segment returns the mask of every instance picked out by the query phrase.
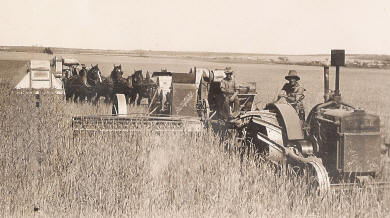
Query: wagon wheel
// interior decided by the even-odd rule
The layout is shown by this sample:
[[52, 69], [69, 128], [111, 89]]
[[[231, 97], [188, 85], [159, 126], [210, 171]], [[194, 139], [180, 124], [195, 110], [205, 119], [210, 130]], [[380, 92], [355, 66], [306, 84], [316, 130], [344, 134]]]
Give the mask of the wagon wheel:
[[202, 106], [201, 113], [202, 113], [201, 115], [203, 120], [207, 120], [210, 119], [210, 108], [209, 103], [207, 99], [202, 99]]
[[306, 166], [306, 176], [307, 182], [309, 186], [309, 189], [314, 190], [318, 193], [322, 194], [327, 192], [330, 188], [330, 183], [329, 179], [328, 174], [320, 159], [316, 158], [309, 161]]

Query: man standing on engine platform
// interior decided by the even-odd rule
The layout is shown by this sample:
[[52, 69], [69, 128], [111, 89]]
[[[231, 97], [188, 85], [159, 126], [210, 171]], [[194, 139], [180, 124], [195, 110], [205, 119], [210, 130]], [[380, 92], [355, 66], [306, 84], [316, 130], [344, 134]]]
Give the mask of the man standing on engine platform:
[[284, 78], [290, 82], [284, 84], [282, 88], [281, 92], [278, 96], [278, 100], [284, 97], [287, 102], [288, 103], [294, 107], [298, 114], [300, 119], [305, 122], [305, 112], [303, 103], [304, 95], [305, 88], [298, 82], [300, 78], [295, 70], [289, 70], [289, 74]]
[[[220, 85], [223, 96], [224, 97], [222, 107], [220, 111], [220, 115], [222, 119], [227, 120], [230, 118], [238, 116], [240, 109], [239, 101], [238, 96], [238, 91], [235, 80], [232, 77], [233, 72], [230, 67], [226, 67], [225, 73], [226, 77], [222, 80]], [[233, 110], [231, 115], [230, 111], [230, 104], [233, 103]]]

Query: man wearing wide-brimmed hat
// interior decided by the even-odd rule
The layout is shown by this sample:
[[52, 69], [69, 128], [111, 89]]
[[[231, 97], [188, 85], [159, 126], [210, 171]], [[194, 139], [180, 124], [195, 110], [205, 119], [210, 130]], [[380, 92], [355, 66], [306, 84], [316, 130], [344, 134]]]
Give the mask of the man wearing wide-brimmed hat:
[[290, 82], [286, 83], [285, 83], [280, 94], [279, 93], [278, 99], [283, 98], [296, 109], [301, 120], [304, 121], [305, 119], [305, 114], [303, 102], [305, 88], [298, 82], [300, 78], [298, 74], [295, 70], [289, 70], [288, 75], [284, 78]]
[[[234, 73], [232, 69], [228, 66], [225, 70], [225, 74], [226, 76], [221, 82], [221, 86], [220, 84], [222, 94], [223, 94], [224, 99], [223, 100], [223, 104], [221, 109], [220, 112], [221, 119], [228, 119], [237, 116], [240, 110], [240, 108], [238, 96], [238, 91], [235, 80], [233, 79], [232, 74]], [[233, 104], [233, 113], [230, 113], [230, 106], [232, 102]]]

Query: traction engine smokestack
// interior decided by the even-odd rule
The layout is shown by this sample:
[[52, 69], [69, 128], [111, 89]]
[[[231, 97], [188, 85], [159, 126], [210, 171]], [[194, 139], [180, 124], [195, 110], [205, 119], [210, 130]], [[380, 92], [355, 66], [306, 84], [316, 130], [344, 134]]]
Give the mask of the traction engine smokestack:
[[339, 82], [340, 79], [339, 74], [339, 66], [336, 66], [336, 71], [335, 86], [335, 95], [338, 96], [340, 95]]
[[324, 101], [326, 102], [329, 98], [329, 66], [324, 66]]
[[345, 65], [345, 50], [331, 50], [331, 66], [335, 66], [336, 68], [335, 88], [335, 99], [336, 97], [337, 101], [340, 101], [341, 97], [341, 95], [339, 87], [340, 76], [339, 75], [339, 67]]

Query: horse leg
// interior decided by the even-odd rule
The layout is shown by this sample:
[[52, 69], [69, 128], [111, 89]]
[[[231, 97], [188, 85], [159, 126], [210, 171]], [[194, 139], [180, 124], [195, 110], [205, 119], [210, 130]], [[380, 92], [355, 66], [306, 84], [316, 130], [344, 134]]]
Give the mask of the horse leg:
[[74, 93], [73, 97], [73, 101], [74, 103], [78, 103], [78, 99], [79, 97], [77, 93]]
[[87, 88], [87, 101], [88, 103], [92, 103], [94, 98], [95, 96], [96, 98], [96, 94], [97, 94], [95, 90], [93, 88], [89, 88], [88, 90]]
[[138, 93], [137, 105], [139, 106], [141, 102], [142, 98], [142, 97], [141, 93]]
[[109, 94], [107, 94], [103, 97], [105, 98], [104, 101], [105, 104], [109, 104], [111, 102], [111, 98]]
[[107, 103], [110, 104], [113, 102], [114, 102], [114, 93], [113, 88], [108, 88], [106, 94]]
[[130, 94], [128, 98], [129, 98], [129, 103], [130, 105], [133, 104], [133, 98]]
[[72, 98], [74, 94], [72, 90], [69, 88], [65, 90], [66, 101], [68, 102], [74, 99], [72, 99]]
[[79, 95], [80, 103], [84, 104], [83, 103], [85, 102], [86, 96], [85, 95], [81, 95], [80, 97]]
[[94, 98], [95, 96], [96, 98], [96, 93], [92, 90], [88, 90], [87, 97], [87, 101], [88, 103], [92, 103], [92, 102]]
[[66, 95], [66, 102], [69, 102], [69, 100], [71, 97], [71, 96], [67, 91], [65, 95]]
[[134, 104], [136, 99], [136, 93], [132, 93], [128, 95], [130, 95], [130, 104]]
[[80, 103], [84, 103], [85, 97], [85, 95], [81, 93], [81, 95], [80, 93], [77, 97], [78, 100], [76, 100]]
[[84, 93], [84, 94], [82, 99], [84, 104], [86, 101], [88, 104], [90, 97], [90, 96], [88, 92]]
[[78, 99], [79, 104], [80, 103], [84, 103], [86, 95], [85, 97], [85, 93], [84, 90], [80, 90], [80, 92], [79, 92], [77, 97]]
[[99, 102], [101, 95], [102, 94], [98, 93], [97, 94], [93, 102], [94, 105], [97, 105], [98, 101]]

